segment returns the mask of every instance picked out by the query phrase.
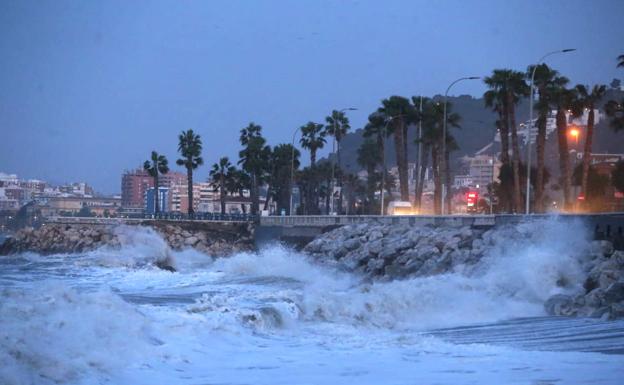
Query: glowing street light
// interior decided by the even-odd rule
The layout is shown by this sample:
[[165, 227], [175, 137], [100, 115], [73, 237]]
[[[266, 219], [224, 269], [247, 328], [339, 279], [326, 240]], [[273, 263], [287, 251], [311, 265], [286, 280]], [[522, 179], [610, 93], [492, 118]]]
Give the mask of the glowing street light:
[[572, 136], [575, 140], [575, 144], [578, 146], [579, 137], [580, 133], [579, 129], [575, 127], [572, 127], [569, 131], [570, 136]]

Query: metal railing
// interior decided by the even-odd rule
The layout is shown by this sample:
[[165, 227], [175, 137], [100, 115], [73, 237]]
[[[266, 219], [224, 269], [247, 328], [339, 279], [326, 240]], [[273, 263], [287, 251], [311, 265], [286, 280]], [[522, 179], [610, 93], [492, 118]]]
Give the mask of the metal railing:
[[256, 222], [259, 216], [248, 214], [231, 214], [209, 213], [198, 213], [193, 215], [172, 213], [160, 213], [158, 214], [151, 214], [133, 215], [126, 217], [88, 217], [56, 216], [45, 218], [45, 223], [73, 223], [96, 224], [125, 224], [140, 223], [148, 221], [163, 221], [182, 222], [186, 221], [209, 222], [237, 222], [241, 223]]

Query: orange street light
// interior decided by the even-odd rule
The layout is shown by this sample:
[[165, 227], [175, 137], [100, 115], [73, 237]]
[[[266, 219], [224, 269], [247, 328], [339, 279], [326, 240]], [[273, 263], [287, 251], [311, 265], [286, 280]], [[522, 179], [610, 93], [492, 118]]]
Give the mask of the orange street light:
[[575, 139], [576, 145], [578, 145], [578, 143], [580, 132], [578, 128], [574, 127], [573, 127], [569, 130], [569, 134]]

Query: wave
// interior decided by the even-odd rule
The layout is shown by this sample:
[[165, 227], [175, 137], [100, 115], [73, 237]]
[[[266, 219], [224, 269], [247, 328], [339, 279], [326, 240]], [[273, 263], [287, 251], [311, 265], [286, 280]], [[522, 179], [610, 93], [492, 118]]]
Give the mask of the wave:
[[0, 307], [0, 382], [6, 385], [71, 383], [95, 371], [106, 377], [112, 376], [115, 370], [149, 351], [159, 341], [151, 336], [149, 324], [145, 317], [132, 306], [110, 291], [103, 291], [92, 293], [81, 293], [60, 283], [43, 283], [33, 290], [7, 289], [2, 291], [2, 300]]
[[368, 282], [354, 275], [317, 264], [306, 256], [283, 247], [275, 246], [262, 250], [257, 254], [245, 253], [217, 260], [211, 267], [224, 275], [223, 280], [240, 280], [243, 276], [256, 278], [256, 283], [262, 282], [259, 277], [276, 277], [287, 278], [300, 284], [300, 289], [280, 290], [267, 296], [265, 291], [232, 291], [224, 297], [223, 293], [206, 294], [198, 302], [198, 308], [230, 312], [238, 306], [250, 303], [258, 307], [269, 305], [280, 315], [281, 324], [289, 324], [282, 320], [325, 321], [386, 328], [425, 329], [495, 321], [512, 318], [544, 315], [543, 302], [553, 294], [574, 292], [581, 289], [584, 278], [582, 267], [583, 259], [587, 254], [589, 243], [582, 235], [587, 232], [581, 223], [561, 223], [557, 221], [541, 221], [504, 229], [495, 237], [505, 242], [492, 240], [485, 257], [476, 265], [469, 268], [458, 264], [452, 273], [387, 282]]

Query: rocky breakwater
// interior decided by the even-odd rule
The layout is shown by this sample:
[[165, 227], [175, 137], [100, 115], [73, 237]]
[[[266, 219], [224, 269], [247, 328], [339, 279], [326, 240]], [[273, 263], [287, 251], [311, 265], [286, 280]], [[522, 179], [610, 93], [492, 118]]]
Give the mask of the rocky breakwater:
[[487, 244], [491, 241], [491, 232], [464, 227], [460, 228], [446, 227], [368, 224], [359, 224], [339, 228], [324, 234], [305, 246], [303, 250], [322, 263], [336, 265], [342, 269], [359, 273], [369, 278], [385, 280], [417, 276], [424, 276], [445, 273], [460, 265], [474, 265], [482, 258]]
[[[613, 318], [624, 317], [624, 252], [615, 250], [609, 241], [592, 241], [590, 231], [583, 226], [578, 224], [566, 234], [568, 224], [544, 221], [486, 229], [458, 227], [365, 224], [352, 225], [339, 228], [322, 235], [304, 247], [303, 251], [321, 263], [332, 265], [341, 269], [361, 274], [364, 279], [383, 281], [446, 274], [457, 274], [478, 279], [492, 279], [492, 275], [515, 274], [520, 284], [515, 283], [508, 288], [496, 287], [494, 291], [511, 292], [523, 290], [522, 285], [531, 285], [532, 300], [543, 300], [545, 310], [552, 315], [571, 315]], [[535, 275], [524, 283], [523, 276]]]
[[614, 250], [612, 243], [608, 241], [593, 241], [587, 259], [582, 262], [583, 270], [586, 274], [582, 289], [569, 294], [558, 294], [553, 296], [544, 304], [548, 313], [554, 315], [600, 317], [606, 319], [624, 318], [624, 250]]
[[0, 255], [6, 255], [24, 252], [35, 252], [40, 254], [67, 253], [83, 252], [96, 249], [100, 247], [119, 247], [127, 241], [127, 234], [137, 228], [146, 227], [152, 229], [160, 235], [173, 250], [192, 248], [211, 256], [225, 256], [240, 251], [253, 249], [253, 225], [242, 223], [168, 222], [151, 221], [131, 226], [126, 225], [74, 224], [46, 224], [37, 229], [27, 228], [20, 230], [12, 237], [7, 239], [0, 246]]

